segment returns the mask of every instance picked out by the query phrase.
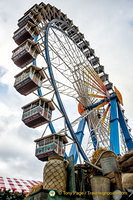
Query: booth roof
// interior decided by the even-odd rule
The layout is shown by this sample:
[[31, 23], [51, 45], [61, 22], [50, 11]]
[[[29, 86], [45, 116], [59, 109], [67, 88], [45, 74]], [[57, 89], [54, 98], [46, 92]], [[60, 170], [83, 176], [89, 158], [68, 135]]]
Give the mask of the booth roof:
[[1, 191], [5, 189], [8, 190], [10, 189], [12, 191], [21, 193], [22, 191], [26, 194], [29, 193], [29, 192], [32, 187], [42, 183], [41, 181], [27, 180], [20, 179], [14, 178], [4, 177], [0, 176], [0, 187]]

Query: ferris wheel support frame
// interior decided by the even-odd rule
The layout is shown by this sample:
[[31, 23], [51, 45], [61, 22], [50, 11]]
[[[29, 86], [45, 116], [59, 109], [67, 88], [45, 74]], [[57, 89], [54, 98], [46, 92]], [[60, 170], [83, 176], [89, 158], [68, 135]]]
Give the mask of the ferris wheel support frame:
[[[76, 133], [75, 134], [81, 146], [84, 135], [84, 129], [86, 124], [88, 125], [88, 129], [90, 133], [91, 138], [93, 145], [95, 151], [97, 146], [97, 141], [94, 130], [92, 130], [92, 128], [88, 121], [88, 119], [86, 117], [84, 118], [81, 120], [80, 120], [78, 128]], [[78, 159], [78, 154], [76, 144], [74, 144], [76, 143], [72, 144], [72, 146], [70, 150], [69, 156], [74, 155], [74, 164], [76, 164]]]
[[[69, 120], [63, 105], [56, 85], [51, 67], [51, 64], [49, 56], [48, 45], [48, 31], [50, 27], [56, 28], [62, 32], [64, 32], [62, 30], [52, 25], [52, 23], [56, 21], [60, 21], [61, 20], [56, 20], [54, 19], [46, 25], [45, 30], [45, 41], [44, 39], [45, 47], [45, 52], [46, 60], [48, 65], [48, 69], [52, 84], [55, 90], [56, 97], [60, 108], [64, 114], [66, 122], [67, 125], [72, 137], [73, 138], [75, 142], [72, 146], [69, 155], [74, 155], [74, 162], [77, 163], [78, 158], [78, 154], [76, 144], [77, 144], [79, 151], [81, 154], [84, 160], [88, 160], [88, 159], [81, 146], [83, 137], [84, 135], [84, 130], [86, 122], [87, 122], [89, 130], [93, 144], [94, 150], [96, 150], [97, 144], [96, 136], [94, 141], [94, 138], [95, 134], [94, 130], [91, 130], [91, 126], [86, 118], [82, 119], [79, 123], [79, 125], [76, 133], [75, 134]], [[123, 133], [128, 150], [129, 150], [133, 149], [133, 142], [131, 138], [123, 115], [119, 104], [118, 99], [115, 93], [112, 94], [110, 98], [106, 99], [100, 101], [95, 104], [93, 104], [87, 108], [87, 109], [91, 110], [106, 101], [110, 101], [111, 105], [111, 112], [110, 131], [110, 149], [113, 150], [118, 156], [120, 153], [119, 137], [119, 133], [118, 122], [119, 122]], [[49, 127], [52, 133], [56, 133], [53, 125], [50, 121]], [[41, 89], [38, 89], [38, 95], [42, 97]], [[36, 36], [36, 40], [37, 42], [37, 38]]]
[[122, 132], [124, 136], [126, 144], [128, 151], [132, 150], [133, 148], [133, 142], [128, 130], [123, 114], [120, 107], [119, 101], [116, 94], [114, 92], [109, 99], [105, 99], [98, 102], [88, 107], [89, 110], [96, 108], [99, 105], [106, 101], [110, 101], [111, 103], [111, 113], [110, 130], [110, 150], [113, 150], [118, 156], [120, 153], [119, 138], [119, 134], [118, 123], [118, 121], [122, 130]]
[[[81, 146], [82, 142], [84, 135], [84, 131], [86, 120], [86, 118], [82, 118], [84, 119], [80, 120], [77, 131], [75, 134]], [[73, 143], [71, 148], [70, 151], [69, 156], [73, 155], [74, 157], [74, 164], [76, 164], [78, 159], [78, 156], [77, 147], [75, 143]]]
[[111, 99], [111, 114], [110, 131], [110, 149], [113, 150], [118, 156], [120, 153], [119, 139], [119, 135], [118, 122], [119, 122], [122, 132], [124, 136], [126, 145], [128, 150], [129, 151], [133, 149], [133, 142], [128, 129], [123, 115], [120, 107], [119, 101], [116, 95], [114, 95]]
[[[88, 107], [89, 111], [90, 110], [96, 107], [106, 101], [110, 101], [111, 105], [111, 113], [110, 132], [110, 149], [113, 150], [118, 156], [120, 153], [119, 140], [119, 136], [118, 121], [120, 124], [121, 128], [124, 133], [126, 129], [126, 134], [124, 134], [125, 140], [128, 150], [129, 150], [133, 149], [133, 142], [130, 136], [130, 135], [125, 122], [125, 126], [123, 126], [121, 121], [125, 121], [123, 116], [124, 115], [119, 112], [120, 114], [120, 119], [118, 116], [118, 99], [115, 93], [113, 93], [110, 98], [102, 100], [99, 102]], [[45, 46], [45, 52], [46, 60], [48, 65], [48, 69], [52, 84], [55, 90], [56, 96], [59, 106], [61, 110], [64, 114], [66, 122], [67, 125], [71, 135], [78, 147], [79, 151], [81, 154], [84, 160], [88, 160], [88, 159], [81, 146], [84, 132], [84, 128], [79, 126], [80, 133], [80, 135], [78, 130], [76, 133], [76, 135], [74, 132], [67, 115], [61, 100], [54, 78], [52, 70], [51, 65], [48, 48], [48, 31], [50, 27], [56, 28], [56, 29], [62, 31], [60, 32], [64, 32], [62, 30], [52, 25], [55, 21], [61, 21], [59, 20], [55, 20], [55, 19], [46, 25], [45, 30], [45, 38], [44, 42]], [[74, 148], [73, 146], [71, 151], [73, 152], [75, 161], [75, 164], [78, 158], [78, 154], [76, 148], [76, 144]], [[92, 140], [94, 148], [96, 148], [94, 141]], [[94, 131], [93, 134], [95, 134]], [[91, 137], [92, 138], [92, 134]]]

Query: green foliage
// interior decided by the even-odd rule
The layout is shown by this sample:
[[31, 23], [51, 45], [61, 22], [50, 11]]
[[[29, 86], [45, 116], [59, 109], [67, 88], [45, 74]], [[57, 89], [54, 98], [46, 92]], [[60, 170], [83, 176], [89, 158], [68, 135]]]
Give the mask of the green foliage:
[[2, 192], [0, 189], [0, 200], [23, 200], [25, 198], [25, 194], [23, 192], [21, 193], [15, 193], [14, 191], [12, 192], [9, 190], [5, 190], [5, 188]]

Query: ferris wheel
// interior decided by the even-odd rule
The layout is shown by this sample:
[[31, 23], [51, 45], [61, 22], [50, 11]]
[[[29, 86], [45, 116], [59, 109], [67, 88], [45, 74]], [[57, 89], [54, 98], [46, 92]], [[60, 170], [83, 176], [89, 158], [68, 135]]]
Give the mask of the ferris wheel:
[[130, 128], [127, 123], [127, 119], [124, 115], [122, 107], [123, 103], [121, 94], [108, 79], [108, 75], [104, 71], [104, 66], [100, 65], [99, 58], [95, 56], [94, 50], [90, 46], [89, 42], [85, 40], [84, 36], [68, 17], [55, 7], [48, 4], [41, 3], [38, 5], [36, 4], [26, 12], [22, 18], [18, 20], [18, 30], [14, 32], [13, 40], [19, 45], [13, 52], [12, 59], [17, 66], [25, 69], [15, 76], [15, 83], [14, 85], [17, 91], [25, 96], [32, 93], [39, 98], [23, 107], [23, 114], [22, 121], [28, 126], [34, 128], [44, 124], [44, 130], [42, 137], [48, 132], [55, 133], [64, 134], [68, 137], [69, 143], [68, 147], [69, 155], [74, 155], [74, 159], [76, 164], [79, 154], [85, 160], [89, 160], [92, 154], [97, 148], [104, 147], [109, 148], [117, 154], [123, 154], [127, 151], [133, 149], [133, 145]]

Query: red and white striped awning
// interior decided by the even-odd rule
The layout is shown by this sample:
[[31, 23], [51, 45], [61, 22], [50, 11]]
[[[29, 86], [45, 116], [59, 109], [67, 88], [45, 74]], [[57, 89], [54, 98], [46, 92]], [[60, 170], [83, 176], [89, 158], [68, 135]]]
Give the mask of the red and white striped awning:
[[43, 183], [41, 181], [27, 180], [12, 178], [4, 177], [0, 176], [0, 189], [2, 190], [6, 189], [6, 190], [10, 189], [11, 191], [18, 192], [22, 192], [22, 190], [25, 194], [28, 193], [33, 186]]

